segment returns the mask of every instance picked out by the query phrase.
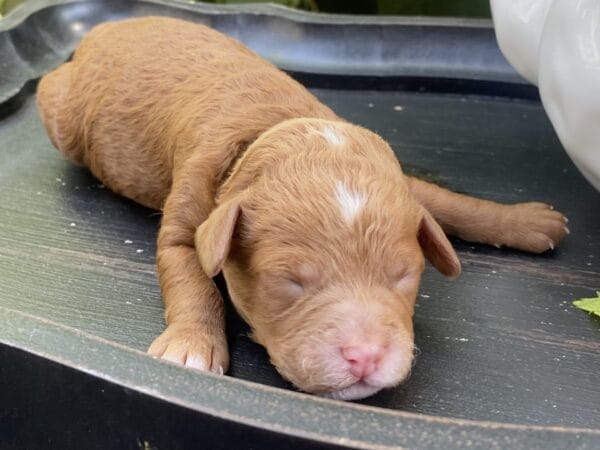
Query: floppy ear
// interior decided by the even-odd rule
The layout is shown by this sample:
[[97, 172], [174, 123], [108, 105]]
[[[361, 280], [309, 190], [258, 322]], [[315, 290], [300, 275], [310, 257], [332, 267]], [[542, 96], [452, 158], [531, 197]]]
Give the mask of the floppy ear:
[[195, 235], [195, 247], [201, 265], [206, 274], [210, 277], [214, 277], [221, 271], [230, 249], [232, 238], [236, 224], [241, 212], [240, 199], [238, 195], [216, 207], [209, 216], [197, 229]]
[[461, 264], [453, 248], [439, 224], [435, 220], [430, 213], [423, 209], [423, 213], [418, 234], [418, 240], [425, 256], [430, 263], [439, 271], [444, 275], [453, 278], [459, 276], [461, 272]]

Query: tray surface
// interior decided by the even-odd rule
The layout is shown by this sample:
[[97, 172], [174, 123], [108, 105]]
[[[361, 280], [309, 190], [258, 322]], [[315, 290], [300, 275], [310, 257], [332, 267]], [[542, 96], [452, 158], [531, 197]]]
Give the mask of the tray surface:
[[[570, 301], [600, 290], [600, 195], [584, 181], [563, 151], [538, 101], [481, 94], [473, 83], [470, 92], [431, 92], [427, 79], [421, 81], [424, 92], [409, 92], [400, 84], [387, 90], [360, 89], [366, 78], [350, 79], [332, 72], [314, 70], [312, 81], [327, 76], [328, 89], [311, 87], [314, 93], [343, 117], [378, 132], [391, 144], [406, 172], [423, 176], [455, 190], [503, 202], [537, 200], [549, 202], [569, 217], [571, 234], [557, 250], [540, 256], [453, 241], [463, 264], [463, 275], [456, 281], [447, 281], [428, 266], [421, 286], [415, 317], [416, 344], [421, 351], [409, 382], [352, 406], [316, 401], [377, 416], [389, 409], [440, 417], [540, 426], [578, 427], [582, 437], [600, 427], [600, 321], [574, 308]], [[62, 46], [53, 44], [25, 57], [36, 62], [18, 76], [0, 77], [0, 97], [5, 99], [0, 122], [0, 279], [0, 307], [33, 316], [24, 322], [47, 326], [40, 319], [81, 331], [89, 339], [100, 338], [132, 350], [137, 362], [178, 374], [179, 379], [212, 381], [210, 377], [163, 364], [139, 354], [163, 328], [163, 313], [154, 265], [155, 242], [160, 216], [108, 191], [83, 168], [73, 166], [52, 148], [37, 115], [33, 83], [25, 83], [65, 59], [83, 32], [101, 15], [106, 18], [162, 13], [205, 20], [230, 27], [243, 21], [251, 29], [252, 21], [210, 9], [210, 14], [175, 4], [131, 2], [139, 7], [126, 10], [112, 2], [68, 3], [24, 13], [28, 29], [39, 33], [28, 37], [17, 27], [10, 32], [14, 50], [45, 42], [43, 30], [54, 26], [53, 39], [66, 27], [73, 33], [66, 35]], [[249, 340], [247, 327], [229, 306], [228, 331], [232, 361], [230, 376], [277, 387], [291, 389], [271, 367], [263, 349]], [[37, 330], [28, 330], [20, 339], [9, 328], [20, 320], [8, 312], [0, 329], [0, 342], [34, 351]], [[481, 78], [499, 84], [521, 82], [498, 62], [499, 72]], [[305, 73], [317, 67], [315, 61], [299, 58], [287, 67]], [[43, 353], [52, 361], [63, 361], [60, 347]], [[308, 404], [297, 394], [286, 399], [301, 410]], [[356, 63], [350, 75], [370, 76]], [[0, 66], [6, 63], [9, 53], [0, 53]], [[53, 25], [44, 20], [50, 16], [58, 21]], [[379, 27], [395, 27], [383, 20]]]

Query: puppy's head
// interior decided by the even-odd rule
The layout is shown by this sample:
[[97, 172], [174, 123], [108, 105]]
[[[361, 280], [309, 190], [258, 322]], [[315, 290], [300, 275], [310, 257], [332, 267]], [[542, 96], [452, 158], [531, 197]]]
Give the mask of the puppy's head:
[[196, 233], [196, 245], [203, 268], [211, 277], [223, 270], [232, 301], [253, 330], [253, 338], [265, 347], [279, 372], [302, 390], [340, 399], [359, 399], [401, 382], [408, 376], [413, 360], [413, 311], [425, 257], [446, 275], [459, 275], [460, 264], [443, 232], [431, 217], [410, 195], [398, 163], [386, 143], [372, 132], [347, 124], [314, 120], [300, 120], [279, 126], [256, 141], [238, 164], [222, 192], [219, 205]]

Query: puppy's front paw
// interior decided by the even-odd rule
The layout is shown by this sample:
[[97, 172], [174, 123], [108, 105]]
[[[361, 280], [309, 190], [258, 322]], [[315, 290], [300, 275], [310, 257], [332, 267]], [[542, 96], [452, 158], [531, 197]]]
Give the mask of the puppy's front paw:
[[150, 355], [199, 370], [215, 372], [221, 375], [228, 370], [229, 358], [226, 338], [224, 332], [208, 332], [198, 327], [185, 324], [171, 324], [166, 329], [151, 345], [147, 351]]
[[566, 224], [568, 220], [559, 212], [554, 210], [552, 206], [537, 202], [530, 202], [511, 205], [506, 205], [500, 220], [501, 232], [495, 245], [499, 246], [504, 245], [529, 252], [540, 253], [554, 248], [569, 232]]

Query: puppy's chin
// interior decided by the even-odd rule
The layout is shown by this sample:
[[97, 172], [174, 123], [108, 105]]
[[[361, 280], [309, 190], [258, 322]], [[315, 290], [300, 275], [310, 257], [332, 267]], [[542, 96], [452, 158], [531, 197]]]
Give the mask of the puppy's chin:
[[332, 388], [326, 391], [316, 392], [316, 394], [322, 397], [339, 400], [360, 400], [371, 396], [386, 388], [391, 388], [400, 384], [406, 380], [410, 373], [410, 364], [393, 377], [379, 371], [368, 377], [359, 379], [343, 386]]
[[324, 392], [317, 394], [322, 397], [338, 400], [360, 400], [371, 396], [380, 391], [383, 387], [371, 385], [363, 380], [359, 380], [351, 385], [341, 389]]

